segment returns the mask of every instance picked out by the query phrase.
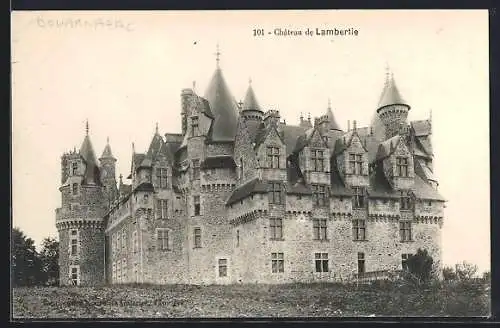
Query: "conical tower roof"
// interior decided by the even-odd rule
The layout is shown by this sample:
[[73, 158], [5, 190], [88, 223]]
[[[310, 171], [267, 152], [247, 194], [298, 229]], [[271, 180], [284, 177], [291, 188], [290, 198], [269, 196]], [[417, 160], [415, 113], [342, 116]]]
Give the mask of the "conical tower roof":
[[251, 80], [250, 79], [249, 84], [244, 100], [242, 110], [255, 110], [262, 111], [258, 102], [251, 84]]
[[331, 107], [330, 100], [328, 102], [327, 115], [329, 122], [329, 129], [332, 130], [336, 130], [341, 131], [341, 129], [336, 121]]
[[219, 59], [217, 56], [217, 67], [206, 91], [204, 97], [209, 102], [211, 110], [214, 116], [209, 137], [213, 141], [233, 141], [236, 134], [238, 111], [236, 104], [223, 76], [222, 71], [218, 64]]
[[395, 81], [394, 76], [391, 72], [391, 74], [387, 73], [386, 80], [378, 105], [378, 110], [384, 107], [392, 105], [404, 105], [409, 108], [408, 104], [404, 100], [401, 95]]
[[94, 151], [88, 132], [89, 131], [88, 127], [88, 123], [87, 121], [86, 130], [86, 135], [82, 144], [80, 148], [80, 155], [83, 159], [85, 161], [86, 167], [83, 182], [85, 184], [100, 184], [99, 175], [99, 169]]
[[112, 153], [111, 148], [109, 142], [109, 138], [107, 138], [107, 143], [100, 158], [100, 160], [107, 159], [115, 159]]
[[164, 141], [158, 130], [158, 126], [157, 124], [155, 133], [146, 154], [146, 157], [150, 159], [155, 159], [164, 142]]

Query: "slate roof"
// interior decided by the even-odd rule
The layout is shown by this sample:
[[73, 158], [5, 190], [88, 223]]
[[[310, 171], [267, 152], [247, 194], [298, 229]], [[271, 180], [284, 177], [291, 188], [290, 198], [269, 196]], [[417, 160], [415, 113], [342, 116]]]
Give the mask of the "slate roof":
[[416, 159], [415, 162], [415, 173], [421, 177], [423, 179], [427, 181], [433, 181], [437, 182], [437, 180], [434, 175], [432, 171], [425, 163], [424, 160], [420, 159]]
[[418, 121], [414, 121], [410, 122], [411, 129], [413, 129], [414, 133], [414, 135], [418, 137], [421, 136], [425, 136], [430, 135], [432, 131], [431, 126], [431, 122], [428, 120], [420, 120]]
[[286, 192], [287, 194], [300, 195], [311, 195], [312, 193], [311, 189], [303, 183], [299, 181], [295, 183], [288, 182], [287, 184], [287, 188]]
[[106, 145], [100, 158], [101, 159], [115, 159], [112, 153], [111, 148], [108, 141]]
[[236, 164], [234, 160], [231, 156], [216, 156], [214, 157], [208, 157], [204, 159], [200, 165], [200, 168], [204, 169], [215, 168], [232, 168], [232, 169], [236, 168]]
[[396, 135], [396, 136], [384, 141], [379, 145], [376, 157], [376, 161], [381, 160], [389, 156], [393, 153], [401, 139], [400, 135]]
[[79, 153], [86, 165], [86, 167], [82, 183], [85, 184], [94, 184], [101, 185], [100, 176], [100, 171], [97, 162], [95, 154], [90, 138], [87, 133], [85, 137], [80, 149]]
[[369, 196], [373, 198], [399, 198], [400, 196], [397, 191], [392, 188], [384, 173], [381, 165], [377, 165], [374, 171], [371, 173], [369, 178], [370, 184], [368, 191]]
[[377, 111], [387, 106], [399, 104], [397, 105], [404, 105], [409, 108], [405, 101], [402, 97], [399, 91], [393, 76], [392, 74], [391, 77], [387, 79], [378, 104], [378, 109]]
[[297, 141], [298, 138], [305, 133], [308, 129], [307, 127], [288, 125], [284, 125], [281, 127], [283, 138], [283, 140], [286, 146], [286, 153], [287, 157], [292, 154], [295, 148]]
[[260, 106], [258, 102], [253, 89], [251, 85], [249, 85], [244, 100], [242, 110], [255, 110], [262, 111]]
[[238, 110], [233, 97], [224, 79], [221, 69], [218, 66], [214, 73], [204, 96], [210, 105], [210, 109], [214, 119], [210, 128], [208, 137], [210, 141], [219, 142], [233, 142], [236, 135], [237, 120], [238, 114]]
[[345, 185], [335, 165], [332, 165], [331, 174], [330, 173], [331, 181], [331, 189], [330, 191], [331, 195], [338, 196], [352, 196], [352, 190]]
[[327, 114], [329, 121], [328, 125], [330, 130], [337, 130], [341, 131], [340, 127], [339, 126], [334, 117], [333, 112], [330, 106], [329, 106], [327, 110]]
[[255, 178], [235, 189], [231, 195], [225, 205], [230, 205], [247, 197], [251, 195], [257, 193], [268, 193], [268, 185], [257, 178]]
[[440, 193], [429, 184], [422, 179], [419, 175], [415, 175], [415, 180], [413, 194], [419, 199], [429, 200], [446, 201], [440, 194]]

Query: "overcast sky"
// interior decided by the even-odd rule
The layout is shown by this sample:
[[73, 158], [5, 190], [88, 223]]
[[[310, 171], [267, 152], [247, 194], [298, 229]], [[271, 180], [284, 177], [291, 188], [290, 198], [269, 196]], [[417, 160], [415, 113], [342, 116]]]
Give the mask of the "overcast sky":
[[[146, 150], [158, 122], [161, 134], [180, 131], [180, 92], [196, 82], [196, 92], [203, 94], [215, 68], [216, 43], [220, 44], [220, 64], [229, 87], [237, 100], [243, 99], [250, 77], [260, 104], [266, 109], [278, 109], [288, 124], [297, 124], [301, 111], [316, 116], [324, 114], [330, 97], [335, 117], [343, 129], [347, 129], [347, 120], [357, 120], [359, 127], [368, 125], [375, 110], [383, 86], [386, 63], [390, 65], [401, 93], [411, 107], [409, 120], [427, 119], [432, 108], [435, 173], [439, 180], [439, 190], [448, 201], [443, 230], [443, 258], [446, 265], [464, 260], [477, 264], [482, 271], [490, 268], [488, 17], [487, 11], [373, 11], [164, 12], [16, 12], [12, 14], [13, 108], [13, 223], [38, 243], [46, 236], [57, 236], [55, 225], [55, 208], [60, 207], [60, 157], [64, 151], [80, 147], [85, 133], [85, 119], [89, 120], [91, 140], [99, 157], [109, 136], [113, 154], [118, 158], [117, 171], [126, 177], [130, 171], [131, 143], [135, 142], [137, 152]], [[351, 28], [358, 30], [358, 36], [274, 36], [274, 28], [293, 30]], [[98, 18], [110, 20], [112, 26], [102, 26], [94, 22]], [[65, 26], [49, 26], [51, 19], [65, 22]], [[253, 29], [264, 29], [265, 36], [253, 36]], [[80, 19], [80, 25], [72, 28], [68, 21]]]

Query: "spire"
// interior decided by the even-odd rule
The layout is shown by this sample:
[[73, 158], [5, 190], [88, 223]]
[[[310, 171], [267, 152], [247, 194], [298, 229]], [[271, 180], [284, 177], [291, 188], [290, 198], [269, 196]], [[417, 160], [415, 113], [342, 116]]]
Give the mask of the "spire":
[[159, 135], [159, 131], [158, 122], [156, 122], [155, 133], [155, 135]]
[[86, 134], [88, 137], [89, 133], [89, 127], [88, 118], [86, 121]]
[[388, 66], [386, 69], [386, 77], [383, 90], [379, 101], [378, 108], [379, 110], [384, 107], [392, 105], [404, 105], [409, 107], [404, 100], [401, 95], [396, 84], [393, 73], [389, 71]]
[[79, 153], [85, 162], [86, 166], [85, 167], [85, 171], [83, 183], [88, 184], [96, 184], [100, 183], [99, 176], [99, 170], [94, 150], [88, 132], [89, 131], [88, 126], [88, 119], [86, 125], [86, 134], [80, 149]]
[[135, 145], [133, 141], [132, 143], [132, 151], [134, 155], [135, 153]]
[[115, 159], [112, 154], [111, 148], [109, 142], [109, 137], [107, 137], [107, 143], [99, 160], [108, 159]]
[[330, 130], [336, 130], [341, 131], [341, 130], [337, 122], [336, 121], [331, 108], [331, 101], [329, 97], [328, 99], [328, 104], [327, 111], [326, 115], [327, 115], [329, 123], [328, 124]]
[[193, 93], [197, 94], [196, 93], [196, 81], [193, 81], [192, 83], [192, 87]]
[[249, 80], [249, 85], [246, 94], [243, 104], [243, 110], [256, 110], [261, 111], [261, 109], [259, 105], [256, 97], [251, 84], [252, 82], [251, 77]]

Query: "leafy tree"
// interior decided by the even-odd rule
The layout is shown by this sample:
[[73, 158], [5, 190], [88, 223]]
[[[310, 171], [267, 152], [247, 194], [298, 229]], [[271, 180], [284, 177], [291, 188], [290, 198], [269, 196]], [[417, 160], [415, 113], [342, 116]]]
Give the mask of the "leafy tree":
[[449, 281], [456, 280], [457, 278], [457, 276], [453, 267], [444, 267], [442, 271], [443, 277], [444, 280]]
[[14, 286], [29, 286], [37, 284], [42, 280], [41, 262], [38, 256], [33, 240], [24, 235], [24, 234], [19, 228], [15, 228], [12, 230], [11, 241], [11, 278]]
[[40, 253], [40, 258], [42, 265], [42, 269], [44, 276], [44, 283], [51, 285], [58, 285], [59, 279], [59, 267], [58, 263], [59, 253], [59, 242], [55, 239], [50, 237], [46, 237], [42, 242], [42, 249]]
[[472, 264], [465, 261], [462, 262], [455, 265], [455, 269], [456, 275], [459, 280], [469, 280], [474, 277], [477, 273], [478, 269], [477, 265]]
[[408, 258], [407, 263], [408, 270], [414, 278], [416, 278], [419, 283], [425, 283], [430, 281], [432, 277], [433, 261], [432, 257], [428, 254], [427, 250], [418, 249], [416, 254], [413, 255]]
[[483, 273], [483, 279], [487, 280], [491, 280], [491, 273], [490, 271], [486, 271], [484, 272]]

